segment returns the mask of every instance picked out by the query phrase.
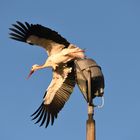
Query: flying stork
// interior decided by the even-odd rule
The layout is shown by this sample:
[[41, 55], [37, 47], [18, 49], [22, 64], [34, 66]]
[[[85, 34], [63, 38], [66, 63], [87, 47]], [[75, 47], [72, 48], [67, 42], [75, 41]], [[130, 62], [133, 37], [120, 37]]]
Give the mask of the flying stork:
[[83, 59], [85, 57], [84, 52], [84, 50], [83, 50], [68, 42], [68, 41], [55, 31], [50, 29], [50, 28], [37, 24], [30, 24], [26, 22], [24, 23], [17, 21], [16, 24], [12, 24], [12, 28], [9, 28], [11, 32], [10, 34], [10, 38], [11, 38], [18, 41], [25, 42], [31, 45], [37, 45], [44, 48], [46, 51], [48, 55], [48, 59], [46, 61], [43, 65], [36, 65], [38, 64], [33, 65], [29, 74], [28, 78], [37, 70], [42, 69], [47, 67], [51, 67], [53, 72], [53, 75], [52, 80], [45, 93], [42, 104], [40, 106], [31, 116], [32, 116], [32, 120], [36, 120], [35, 124], [40, 122], [41, 127], [44, 123], [46, 128], [51, 121], [51, 125], [53, 125], [54, 121], [54, 119], [56, 119], [59, 112], [63, 107], [66, 102], [69, 98], [72, 92], [76, 82], [75, 77], [74, 60], [79, 58]]

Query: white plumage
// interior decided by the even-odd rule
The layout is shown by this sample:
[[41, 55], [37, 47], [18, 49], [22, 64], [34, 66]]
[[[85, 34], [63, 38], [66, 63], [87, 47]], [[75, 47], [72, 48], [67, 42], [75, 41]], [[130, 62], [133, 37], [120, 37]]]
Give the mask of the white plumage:
[[25, 42], [31, 45], [37, 45], [44, 48], [46, 51], [48, 55], [48, 59], [46, 61], [43, 65], [36, 65], [38, 64], [33, 65], [30, 73], [28, 77], [32, 76], [31, 75], [34, 71], [48, 67], [51, 67], [53, 72], [53, 77], [51, 82], [45, 93], [41, 106], [32, 114], [33, 120], [37, 119], [36, 123], [41, 122], [40, 125], [41, 127], [45, 122], [46, 124], [46, 128], [51, 120], [51, 124], [55, 123], [54, 122], [54, 119], [58, 117], [56, 116], [63, 107], [65, 103], [69, 98], [72, 92], [76, 82], [75, 77], [75, 71], [74, 60], [79, 58], [83, 58], [85, 57], [84, 52], [83, 50], [70, 43], [64, 38], [56, 32], [46, 27], [37, 24], [35, 25], [25, 22], [25, 24], [22, 23], [17, 21], [17, 24], [13, 24], [13, 28], [10, 28], [11, 32], [9, 37], [15, 40]]

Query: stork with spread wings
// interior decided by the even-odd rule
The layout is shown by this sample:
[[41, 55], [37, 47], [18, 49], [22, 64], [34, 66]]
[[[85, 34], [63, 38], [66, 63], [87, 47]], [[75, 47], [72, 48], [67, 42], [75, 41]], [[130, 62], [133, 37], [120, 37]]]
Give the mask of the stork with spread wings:
[[44, 123], [46, 128], [51, 121], [51, 125], [53, 125], [54, 121], [54, 119], [58, 117], [57, 116], [59, 112], [63, 107], [66, 102], [69, 98], [72, 92], [76, 82], [75, 78], [74, 61], [75, 60], [81, 58], [83, 59], [85, 57], [84, 52], [85, 51], [81, 49], [72, 44], [71, 44], [64, 38], [55, 31], [51, 30], [51, 29], [38, 24], [30, 24], [26, 22], [24, 24], [18, 21], [17, 22], [17, 23], [12, 25], [10, 36], [10, 38], [14, 39], [15, 40], [25, 42], [31, 45], [37, 45], [45, 49], [48, 55], [48, 59], [46, 61], [43, 65], [36, 65], [38, 64], [33, 65], [29, 74], [28, 78], [37, 70], [42, 69], [47, 67], [51, 67], [53, 72], [53, 75], [52, 80], [48, 88], [47, 89], [43, 98], [43, 101], [39, 108], [31, 115], [33, 120], [37, 119], [38, 120], [34, 123], [39, 123], [40, 121], [40, 125], [41, 127]]

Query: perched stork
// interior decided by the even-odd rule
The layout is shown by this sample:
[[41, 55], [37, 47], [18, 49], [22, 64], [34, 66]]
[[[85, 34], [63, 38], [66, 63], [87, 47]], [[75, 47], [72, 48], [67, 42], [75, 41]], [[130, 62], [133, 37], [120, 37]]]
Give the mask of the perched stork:
[[17, 22], [16, 24], [12, 24], [13, 28], [8, 28], [11, 30], [10, 37], [11, 38], [15, 40], [25, 42], [31, 45], [37, 45], [43, 47], [46, 51], [48, 55], [48, 59], [46, 61], [43, 65], [36, 65], [38, 64], [33, 65], [29, 74], [28, 78], [37, 70], [42, 69], [47, 67], [51, 67], [53, 72], [53, 77], [51, 82], [45, 93], [44, 98], [43, 96], [43, 101], [39, 108], [31, 115], [33, 120], [37, 119], [38, 120], [34, 123], [39, 123], [40, 121], [40, 126], [42, 126], [45, 122], [45, 126], [46, 128], [51, 120], [51, 125], [53, 125], [54, 121], [54, 119], [58, 117], [57, 116], [59, 112], [63, 107], [65, 103], [69, 98], [72, 92], [75, 85], [75, 79], [74, 60], [76, 59], [85, 57], [84, 52], [83, 50], [70, 43], [64, 38], [55, 31], [51, 30], [51, 29], [38, 24], [30, 24], [26, 22], [24, 24], [18, 21]]

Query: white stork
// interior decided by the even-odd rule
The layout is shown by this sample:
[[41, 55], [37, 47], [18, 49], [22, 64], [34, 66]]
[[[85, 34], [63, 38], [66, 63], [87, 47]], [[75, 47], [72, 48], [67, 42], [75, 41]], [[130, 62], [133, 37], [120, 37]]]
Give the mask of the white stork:
[[38, 119], [35, 123], [39, 123], [40, 121], [40, 126], [42, 126], [45, 122], [45, 126], [46, 128], [51, 120], [51, 125], [53, 125], [54, 121], [54, 119], [58, 117], [57, 116], [59, 112], [63, 107], [65, 103], [69, 98], [72, 92], [76, 82], [75, 78], [74, 61], [76, 59], [85, 57], [84, 52], [83, 50], [70, 43], [64, 38], [55, 31], [51, 30], [51, 29], [38, 24], [30, 24], [26, 22], [24, 24], [18, 21], [17, 20], [17, 24], [12, 24], [13, 28], [8, 28], [12, 31], [10, 34], [10, 38], [20, 41], [25, 42], [31, 45], [37, 45], [43, 47], [46, 51], [48, 55], [48, 58], [44, 64], [40, 66], [36, 64], [32, 66], [30, 73], [28, 77], [29, 78], [32, 74], [35, 71], [43, 68], [50, 67], [52, 68], [53, 73], [53, 77], [51, 82], [44, 95], [42, 104], [40, 106], [31, 116], [33, 117], [32, 120]]

